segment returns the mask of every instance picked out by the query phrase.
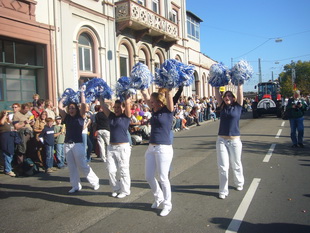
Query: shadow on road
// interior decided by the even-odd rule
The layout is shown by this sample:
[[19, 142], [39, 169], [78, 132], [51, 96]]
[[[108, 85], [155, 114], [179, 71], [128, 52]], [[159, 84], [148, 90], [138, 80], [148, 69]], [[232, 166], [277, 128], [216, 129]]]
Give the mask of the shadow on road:
[[[249, 233], [247, 232], [256, 233], [267, 233], [272, 232], [291, 233], [295, 232], [302, 233], [309, 233], [310, 231], [310, 226], [308, 225], [293, 224], [287, 223], [266, 223], [268, 224], [260, 223], [256, 224], [244, 221], [243, 221], [238, 231], [238, 233]], [[215, 224], [218, 224], [221, 229], [227, 229], [231, 221], [231, 219], [225, 218], [213, 218], [212, 217], [211, 222]], [[235, 223], [237, 224], [235, 225], [240, 224], [240, 221], [239, 221]]]

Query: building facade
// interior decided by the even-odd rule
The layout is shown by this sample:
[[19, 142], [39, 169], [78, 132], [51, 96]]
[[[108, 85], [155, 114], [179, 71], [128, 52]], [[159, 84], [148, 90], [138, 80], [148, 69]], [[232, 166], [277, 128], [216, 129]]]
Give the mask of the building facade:
[[[120, 0], [46, 0], [42, 1], [26, 0], [1, 0], [0, 7], [0, 49], [2, 53], [0, 64], [0, 109], [8, 109], [11, 104], [17, 102], [21, 103], [31, 101], [33, 93], [37, 93], [44, 99], [51, 99], [55, 103], [66, 88], [77, 90], [82, 83], [96, 77], [103, 78], [112, 88], [120, 76], [129, 76], [131, 68], [138, 62], [142, 62], [148, 66], [152, 73], [167, 59], [174, 58], [186, 64], [196, 65], [195, 82], [191, 87], [186, 87], [183, 94], [187, 96], [197, 95], [200, 97], [214, 95], [207, 79], [210, 66], [216, 62], [200, 52], [200, 31], [199, 26], [202, 20], [186, 9], [186, 0]], [[150, 89], [155, 90], [156, 86]]]

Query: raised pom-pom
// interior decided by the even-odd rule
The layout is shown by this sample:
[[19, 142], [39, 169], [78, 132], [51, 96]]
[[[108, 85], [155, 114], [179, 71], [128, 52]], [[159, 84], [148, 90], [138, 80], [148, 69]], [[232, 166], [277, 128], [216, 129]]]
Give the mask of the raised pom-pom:
[[122, 76], [123, 77], [119, 78], [115, 86], [115, 92], [116, 96], [121, 100], [119, 101], [124, 101], [127, 95], [132, 94], [136, 94], [136, 90], [131, 87], [132, 81], [132, 79], [130, 77]]
[[63, 105], [63, 106], [67, 106], [71, 103], [74, 103], [78, 104], [80, 102], [80, 98], [79, 93], [74, 91], [73, 89], [69, 88], [67, 88], [62, 95], [61, 98], [64, 98]]
[[181, 86], [188, 86], [192, 84], [194, 79], [194, 66], [188, 65], [186, 65], [174, 59], [168, 59], [163, 63], [159, 69], [157, 67], [155, 75], [155, 79], [154, 81], [157, 86], [164, 88], [170, 88], [168, 89], [175, 88]]
[[130, 87], [137, 90], [143, 90], [149, 88], [153, 79], [153, 75], [152, 74], [146, 65], [140, 62], [137, 63], [137, 64], [133, 66], [130, 76], [132, 80], [131, 79], [131, 83]]
[[244, 84], [244, 82], [250, 79], [253, 75], [253, 69], [247, 61], [243, 60], [242, 60], [235, 64], [231, 70], [231, 81], [233, 85]]
[[88, 81], [82, 85], [81, 89], [84, 89], [85, 93], [86, 103], [90, 103], [101, 97], [107, 99], [111, 99], [113, 93], [111, 89], [103, 79], [99, 78], [92, 78], [92, 79]]
[[210, 68], [209, 79], [209, 84], [213, 87], [219, 87], [223, 86], [228, 85], [228, 84], [230, 80], [230, 73], [228, 68], [222, 63], [215, 63], [217, 64], [213, 64]]

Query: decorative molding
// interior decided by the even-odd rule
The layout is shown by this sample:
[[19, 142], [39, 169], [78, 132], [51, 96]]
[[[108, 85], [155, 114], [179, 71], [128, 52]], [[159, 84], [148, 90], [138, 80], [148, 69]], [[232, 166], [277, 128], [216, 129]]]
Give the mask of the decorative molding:
[[115, 18], [117, 23], [120, 24], [125, 21], [131, 20], [133, 24], [129, 26], [135, 30], [140, 30], [148, 28], [152, 30], [150, 36], [158, 36], [165, 35], [166, 37], [165, 41], [169, 42], [171, 41], [175, 41], [179, 40], [179, 32], [178, 25], [156, 13], [148, 9], [133, 1], [125, 0], [126, 1], [117, 2], [115, 3], [116, 7], [116, 14]]
[[11, 18], [13, 18], [21, 20], [28, 20], [35, 21], [35, 6], [38, 2], [31, 0], [0, 0], [0, 15], [3, 16], [5, 15]]

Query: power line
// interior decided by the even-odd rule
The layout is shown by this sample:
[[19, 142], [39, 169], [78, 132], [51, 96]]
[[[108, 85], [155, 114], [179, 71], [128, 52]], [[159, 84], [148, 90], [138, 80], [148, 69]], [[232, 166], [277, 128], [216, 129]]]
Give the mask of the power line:
[[244, 54], [241, 55], [234, 58], [235, 59], [242, 57], [250, 53], [260, 47], [267, 43], [269, 41], [275, 38], [270, 38], [268, 39], [261, 44], [256, 47], [253, 49], [249, 51]]
[[[280, 61], [291, 60], [297, 58], [308, 56], [310, 56], [310, 54], [304, 54], [306, 55], [301, 55], [293, 57], [286, 58], [273, 60], [261, 60], [261, 62], [272, 62], [272, 63]], [[254, 61], [247, 61], [249, 62], [253, 62], [251, 63], [255, 62], [259, 62], [256, 60], [252, 60]]]

